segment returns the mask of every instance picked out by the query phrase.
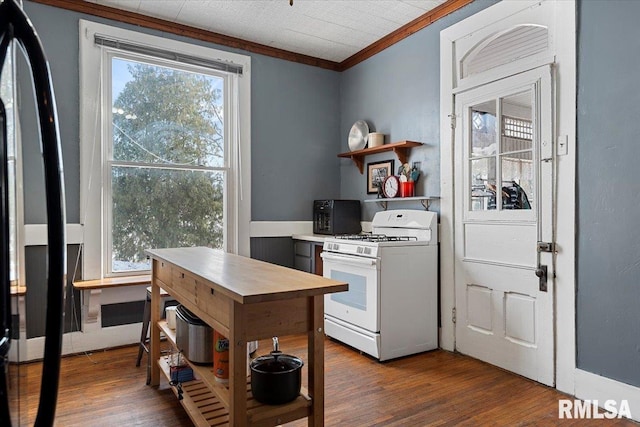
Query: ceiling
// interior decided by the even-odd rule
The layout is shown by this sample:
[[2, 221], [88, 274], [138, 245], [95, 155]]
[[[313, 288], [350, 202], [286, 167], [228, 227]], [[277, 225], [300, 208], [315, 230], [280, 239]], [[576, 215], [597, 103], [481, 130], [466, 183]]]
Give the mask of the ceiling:
[[293, 6], [289, 6], [289, 0], [228, 0], [216, 1], [194, 0], [85, 0], [92, 3], [128, 11], [241, 39], [279, 49], [339, 63], [442, 4], [447, 0], [293, 0]]

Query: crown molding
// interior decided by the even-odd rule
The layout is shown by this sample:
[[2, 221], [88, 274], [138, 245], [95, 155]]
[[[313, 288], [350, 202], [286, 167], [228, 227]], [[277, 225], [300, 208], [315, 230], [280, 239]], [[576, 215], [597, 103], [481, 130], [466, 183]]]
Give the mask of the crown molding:
[[29, 0], [33, 2], [68, 10], [139, 26], [164, 32], [230, 47], [281, 59], [318, 67], [335, 71], [339, 71], [339, 63], [272, 47], [257, 43], [205, 30], [137, 13], [106, 6], [81, 0]]
[[344, 71], [354, 66], [375, 55], [433, 23], [439, 19], [473, 2], [475, 0], [449, 0], [417, 18], [375, 42], [343, 61], [339, 65], [339, 71]]

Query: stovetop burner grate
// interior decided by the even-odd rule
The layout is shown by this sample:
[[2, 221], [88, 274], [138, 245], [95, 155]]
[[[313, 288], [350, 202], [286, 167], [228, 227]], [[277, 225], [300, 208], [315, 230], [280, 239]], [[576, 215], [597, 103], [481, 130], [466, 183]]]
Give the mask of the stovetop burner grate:
[[402, 241], [416, 241], [419, 239], [414, 236], [389, 236], [382, 234], [362, 233], [364, 234], [340, 235], [336, 235], [335, 238], [346, 240], [350, 240], [372, 242], [379, 242]]

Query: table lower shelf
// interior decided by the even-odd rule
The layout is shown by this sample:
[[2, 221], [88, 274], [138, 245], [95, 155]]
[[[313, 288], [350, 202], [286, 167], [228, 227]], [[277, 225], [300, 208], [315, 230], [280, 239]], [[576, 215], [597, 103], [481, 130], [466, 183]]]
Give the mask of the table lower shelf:
[[[189, 364], [194, 372], [195, 380], [187, 382], [181, 384], [183, 398], [181, 402], [196, 426], [229, 426], [229, 390], [227, 386], [217, 381], [210, 365], [203, 365]], [[265, 405], [255, 400], [251, 394], [250, 379], [249, 376], [246, 380], [247, 396], [247, 420], [249, 425], [273, 426], [285, 423], [309, 416], [312, 411], [312, 399], [306, 389], [302, 388], [300, 394], [294, 401], [280, 405]], [[167, 327], [166, 321], [161, 321], [157, 323], [161, 330], [175, 346], [175, 331]], [[160, 369], [170, 382], [170, 372], [168, 362], [164, 356], [157, 361]], [[178, 393], [176, 387], [172, 387], [176, 396]]]

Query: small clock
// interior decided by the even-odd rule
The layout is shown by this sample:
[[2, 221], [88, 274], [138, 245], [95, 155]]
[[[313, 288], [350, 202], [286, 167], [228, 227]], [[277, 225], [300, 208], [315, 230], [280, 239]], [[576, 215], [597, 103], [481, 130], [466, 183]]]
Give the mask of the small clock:
[[383, 185], [383, 193], [386, 198], [395, 198], [398, 194], [400, 185], [398, 177], [393, 175], [390, 175], [384, 180]]

